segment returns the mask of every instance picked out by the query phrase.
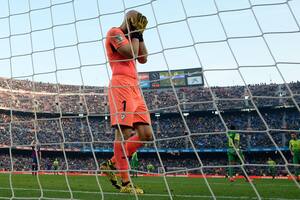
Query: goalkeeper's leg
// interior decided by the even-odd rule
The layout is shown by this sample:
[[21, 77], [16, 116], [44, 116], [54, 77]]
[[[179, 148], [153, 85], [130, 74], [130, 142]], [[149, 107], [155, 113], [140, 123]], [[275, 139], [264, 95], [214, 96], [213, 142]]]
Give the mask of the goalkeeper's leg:
[[110, 161], [112, 160], [108, 160], [103, 162], [100, 164], [100, 169], [103, 170], [103, 173], [106, 174], [108, 178], [111, 183], [116, 189], [120, 189], [121, 188], [120, 184], [119, 184], [116, 176], [114, 171], [115, 169], [116, 171], [115, 164]]
[[[133, 136], [127, 140], [126, 145], [127, 156], [130, 157], [133, 153], [137, 151], [137, 149], [143, 146], [143, 141], [147, 141], [152, 140], [152, 130], [149, 124], [142, 122], [137, 122], [135, 123], [134, 124], [134, 128], [137, 134]], [[122, 188], [120, 191], [120, 192], [125, 193], [133, 193], [142, 194], [145, 192], [140, 188], [132, 185], [129, 180], [127, 182], [126, 180], [122, 178]], [[137, 176], [137, 172], [135, 171], [132, 172]], [[136, 169], [136, 167], [133, 168]]]
[[[122, 144], [125, 144], [121, 142], [121, 133], [118, 131], [116, 131], [116, 139], [114, 145], [114, 154], [116, 162], [117, 169], [120, 170], [121, 180], [122, 184], [120, 190], [120, 192], [125, 193], [132, 193], [143, 194], [144, 192], [143, 190], [135, 186], [130, 182], [130, 178], [128, 168], [129, 170], [128, 155], [128, 148], [125, 147], [127, 146]], [[123, 134], [124, 139], [128, 138], [129, 134], [125, 134], [129, 132], [124, 131]], [[137, 146], [141, 146], [140, 144], [138, 145], [134, 145]], [[137, 143], [132, 143], [135, 144]]]
[[[152, 130], [150, 126], [151, 122], [149, 113], [147, 107], [143, 98], [142, 97], [141, 92], [138, 86], [131, 88], [133, 89], [131, 98], [133, 98], [134, 102], [130, 102], [136, 107], [133, 111], [133, 118], [132, 123], [135, 130], [136, 134], [129, 138], [128, 138], [131, 133], [131, 128], [130, 132], [126, 130], [122, 130], [121, 134], [117, 129], [116, 134], [116, 140], [114, 148], [114, 156], [111, 160], [112, 162], [115, 161], [118, 169], [122, 170], [121, 175], [122, 181], [122, 185], [121, 192], [138, 193], [143, 193], [143, 190], [134, 186], [130, 183], [128, 169], [128, 163], [126, 157], [128, 158], [142, 146], [143, 146], [143, 141], [147, 141], [152, 140]], [[122, 133], [125, 140], [126, 140], [125, 147], [126, 154], [124, 154], [122, 147], [118, 142], [122, 139], [121, 135]], [[120, 155], [124, 155], [121, 158]]]
[[[125, 148], [127, 155], [129, 159], [135, 151], [136, 152], [138, 148], [142, 147], [143, 146], [143, 142], [141, 141], [147, 141], [152, 140], [152, 132], [151, 128], [148, 124], [142, 123], [136, 123], [135, 122], [134, 127], [137, 133], [138, 134], [134, 135], [127, 140], [125, 144]], [[113, 170], [117, 169], [115, 167], [117, 162], [116, 155], [118, 151], [118, 146], [116, 150], [114, 147], [114, 155], [110, 160], [105, 162], [101, 164], [101, 169], [104, 170]], [[109, 179], [113, 185], [117, 188], [120, 186], [116, 186], [115, 184], [117, 180], [116, 176], [114, 172], [105, 173], [108, 175]], [[122, 185], [127, 185], [129, 182], [129, 178], [128, 180], [126, 174], [122, 180]], [[122, 133], [127, 136], [131, 134], [131, 129], [126, 130], [128, 129], [123, 130]], [[125, 190], [122, 191], [124, 192], [128, 192], [131, 190], [129, 189]], [[126, 139], [126, 137], [123, 138]]]
[[127, 155], [130, 156], [135, 152], [141, 147], [143, 146], [143, 141], [152, 141], [153, 137], [151, 126], [151, 121], [148, 109], [143, 98], [142, 97], [140, 89], [138, 87], [134, 87], [134, 96], [136, 108], [135, 113], [133, 117], [133, 126], [136, 133], [137, 134], [128, 139], [126, 143], [126, 145]]
[[[134, 123], [134, 128], [137, 134], [133, 136], [127, 140], [126, 145], [127, 155], [130, 157], [133, 153], [137, 151], [137, 149], [143, 146], [143, 141], [151, 141], [153, 137], [152, 136], [152, 130], [149, 124], [144, 122], [138, 122]], [[133, 193], [135, 192], [139, 194], [143, 194], [144, 192], [142, 189], [132, 185], [129, 180], [127, 182], [122, 179], [122, 186], [121, 192], [126, 193]], [[136, 175], [137, 177], [137, 172], [133, 171]]]
[[[121, 126], [121, 134], [118, 128], [116, 129], [114, 147], [114, 155], [111, 159], [104, 162], [100, 164], [100, 169], [105, 171], [102, 173], [105, 173], [114, 187], [121, 190], [121, 186], [118, 182], [117, 178], [115, 174], [116, 169], [128, 170], [128, 165], [126, 157], [123, 150], [127, 151], [125, 150], [127, 149], [123, 149], [123, 147], [126, 148], [124, 144], [123, 146], [121, 145], [125, 143], [123, 141], [122, 143], [123, 136], [125, 141], [128, 138], [131, 133], [132, 129], [129, 127], [125, 126]], [[123, 172], [119, 173], [121, 174], [122, 181], [124, 180], [128, 181], [129, 180], [128, 176], [128, 172]]]

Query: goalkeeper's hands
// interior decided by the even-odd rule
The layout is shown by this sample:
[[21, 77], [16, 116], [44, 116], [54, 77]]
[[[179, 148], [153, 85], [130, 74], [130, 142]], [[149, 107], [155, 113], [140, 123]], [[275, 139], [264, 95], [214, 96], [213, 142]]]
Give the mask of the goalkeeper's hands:
[[135, 38], [139, 40], [139, 42], [143, 42], [144, 41], [143, 36], [143, 34], [139, 32], [132, 32], [131, 34], [130, 32], [130, 37], [131, 39]]
[[134, 29], [130, 31], [137, 31], [141, 33], [143, 33], [146, 28], [146, 27], [148, 23], [148, 21], [146, 17], [140, 13], [137, 13], [136, 15], [129, 18], [129, 22], [131, 26]]
[[143, 42], [143, 33], [148, 23], [148, 21], [146, 17], [140, 13], [137, 13], [136, 15], [129, 18], [129, 21], [131, 29], [130, 31], [133, 31], [130, 33], [130, 37], [131, 39], [135, 38], [139, 40], [139, 42]]

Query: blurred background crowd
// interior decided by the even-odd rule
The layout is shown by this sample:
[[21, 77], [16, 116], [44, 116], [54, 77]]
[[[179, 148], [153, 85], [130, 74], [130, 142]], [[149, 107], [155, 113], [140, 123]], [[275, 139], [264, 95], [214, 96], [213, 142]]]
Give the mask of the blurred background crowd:
[[[210, 166], [227, 165], [226, 151], [227, 143], [226, 130], [230, 125], [234, 125], [241, 136], [241, 149], [245, 151], [247, 163], [265, 164], [269, 156], [279, 163], [285, 163], [281, 154], [276, 151], [276, 145], [282, 150], [285, 160], [292, 162], [287, 148], [291, 132], [299, 132], [300, 122], [300, 81], [286, 84], [262, 84], [243, 86], [219, 87], [208, 88], [198, 86], [176, 88], [175, 92], [170, 88], [165, 88], [153, 90], [149, 89], [143, 91], [144, 96], [151, 114], [153, 130], [155, 138], [154, 142], [163, 158], [163, 164], [156, 158], [154, 153], [140, 153], [140, 171], [147, 171], [146, 166], [150, 163], [154, 165], [156, 170], [163, 166], [170, 170], [174, 168], [182, 168], [191, 169], [200, 167], [199, 159], [195, 155], [195, 151], [200, 151], [199, 155], [204, 165]], [[97, 170], [97, 164], [110, 156], [113, 143], [113, 131], [110, 126], [109, 108], [107, 102], [107, 88], [103, 87], [81, 86], [50, 84], [20, 80], [0, 79], [0, 147], [0, 170], [11, 170], [22, 171], [31, 169], [30, 145], [33, 140], [37, 139], [42, 151], [42, 156], [40, 162], [40, 169], [48, 169], [56, 157], [59, 161], [61, 170]], [[203, 170], [208, 173], [219, 174], [226, 174], [226, 168], [211, 167]], [[266, 174], [265, 168], [245, 166], [253, 174]], [[156, 151], [153, 144], [148, 144], [143, 149]], [[286, 169], [280, 168], [277, 173], [286, 174]], [[61, 149], [65, 149], [67, 155], [62, 154]], [[97, 154], [92, 154], [90, 150], [96, 150]], [[270, 148], [269, 150], [259, 151], [264, 148]], [[166, 152], [182, 152], [172, 154]], [[87, 153], [82, 152], [87, 149]], [[216, 154], [216, 150], [221, 152]], [[9, 149], [13, 150], [11, 154]]]

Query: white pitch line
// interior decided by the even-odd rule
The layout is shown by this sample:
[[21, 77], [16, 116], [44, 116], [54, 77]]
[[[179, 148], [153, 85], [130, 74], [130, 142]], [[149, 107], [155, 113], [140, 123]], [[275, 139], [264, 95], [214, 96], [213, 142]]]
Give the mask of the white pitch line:
[[[258, 197], [242, 196], [216, 196], [217, 198], [228, 199], [251, 199], [256, 200], [257, 198]], [[175, 193], [174, 197], [193, 198], [210, 198], [213, 196], [203, 195], [188, 195], [180, 194], [176, 195]], [[142, 196], [164, 197], [169, 197], [169, 194], [156, 194], [152, 193], [146, 194], [148, 193], [141, 195]], [[108, 192], [103, 192], [104, 195], [112, 195], [131, 196], [135, 194], [118, 193]], [[100, 192], [88, 191], [84, 191], [72, 190], [73, 193], [93, 194], [101, 194]], [[70, 193], [69, 192], [68, 190], [59, 190], [47, 189], [43, 189], [43, 191], [54, 192]], [[275, 198], [262, 198], [265, 200], [300, 200], [298, 199], [276, 198]], [[14, 188], [14, 190], [34, 191], [41, 191], [38, 189], [18, 188]], [[44, 197], [44, 199], [61, 200], [65, 198], [50, 198]], [[0, 187], [0, 190], [11, 190], [10, 188], [4, 187]], [[1, 199], [9, 199], [11, 198], [1, 197], [0, 198]], [[30, 199], [39, 199], [38, 197], [34, 198], [34, 197]], [[25, 199], [22, 197], [20, 197], [20, 199]]]

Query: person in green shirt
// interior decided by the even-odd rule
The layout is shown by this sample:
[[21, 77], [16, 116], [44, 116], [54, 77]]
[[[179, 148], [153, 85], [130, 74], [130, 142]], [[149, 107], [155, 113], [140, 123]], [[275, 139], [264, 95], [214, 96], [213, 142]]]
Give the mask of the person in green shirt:
[[276, 162], [269, 157], [267, 162], [268, 166], [268, 171], [269, 175], [271, 175], [273, 180], [274, 178], [275, 180], [276, 172]]
[[[300, 139], [297, 138], [297, 134], [294, 132], [292, 133], [291, 134], [291, 140], [289, 142], [289, 147], [291, 154], [293, 158], [293, 164], [297, 164], [299, 165], [300, 163]], [[294, 172], [296, 176], [296, 178], [298, 182], [300, 181], [299, 176], [299, 167], [300, 166], [295, 166], [295, 172]]]
[[[230, 127], [230, 131], [227, 132], [227, 137], [228, 141], [227, 146], [227, 153], [228, 161], [229, 165], [234, 165], [239, 164], [241, 163], [241, 159], [245, 161], [244, 156], [242, 152], [239, 147], [240, 147], [240, 134], [235, 131], [236, 129], [234, 125], [231, 125]], [[232, 183], [235, 179], [234, 178], [234, 168], [232, 167], [228, 167], [228, 173], [229, 179]], [[248, 177], [244, 174], [245, 179], [248, 181], [249, 181]]]
[[153, 171], [154, 169], [154, 167], [150, 162], [147, 166], [147, 172], [149, 173]]
[[137, 152], [135, 152], [132, 154], [131, 161], [131, 169], [133, 170], [132, 172], [132, 176], [134, 177], [138, 177], [137, 174], [138, 176], [138, 172], [137, 172], [139, 164], [138, 159]]
[[58, 176], [58, 169], [59, 163], [57, 158], [56, 158], [53, 163], [54, 174], [57, 174]]

